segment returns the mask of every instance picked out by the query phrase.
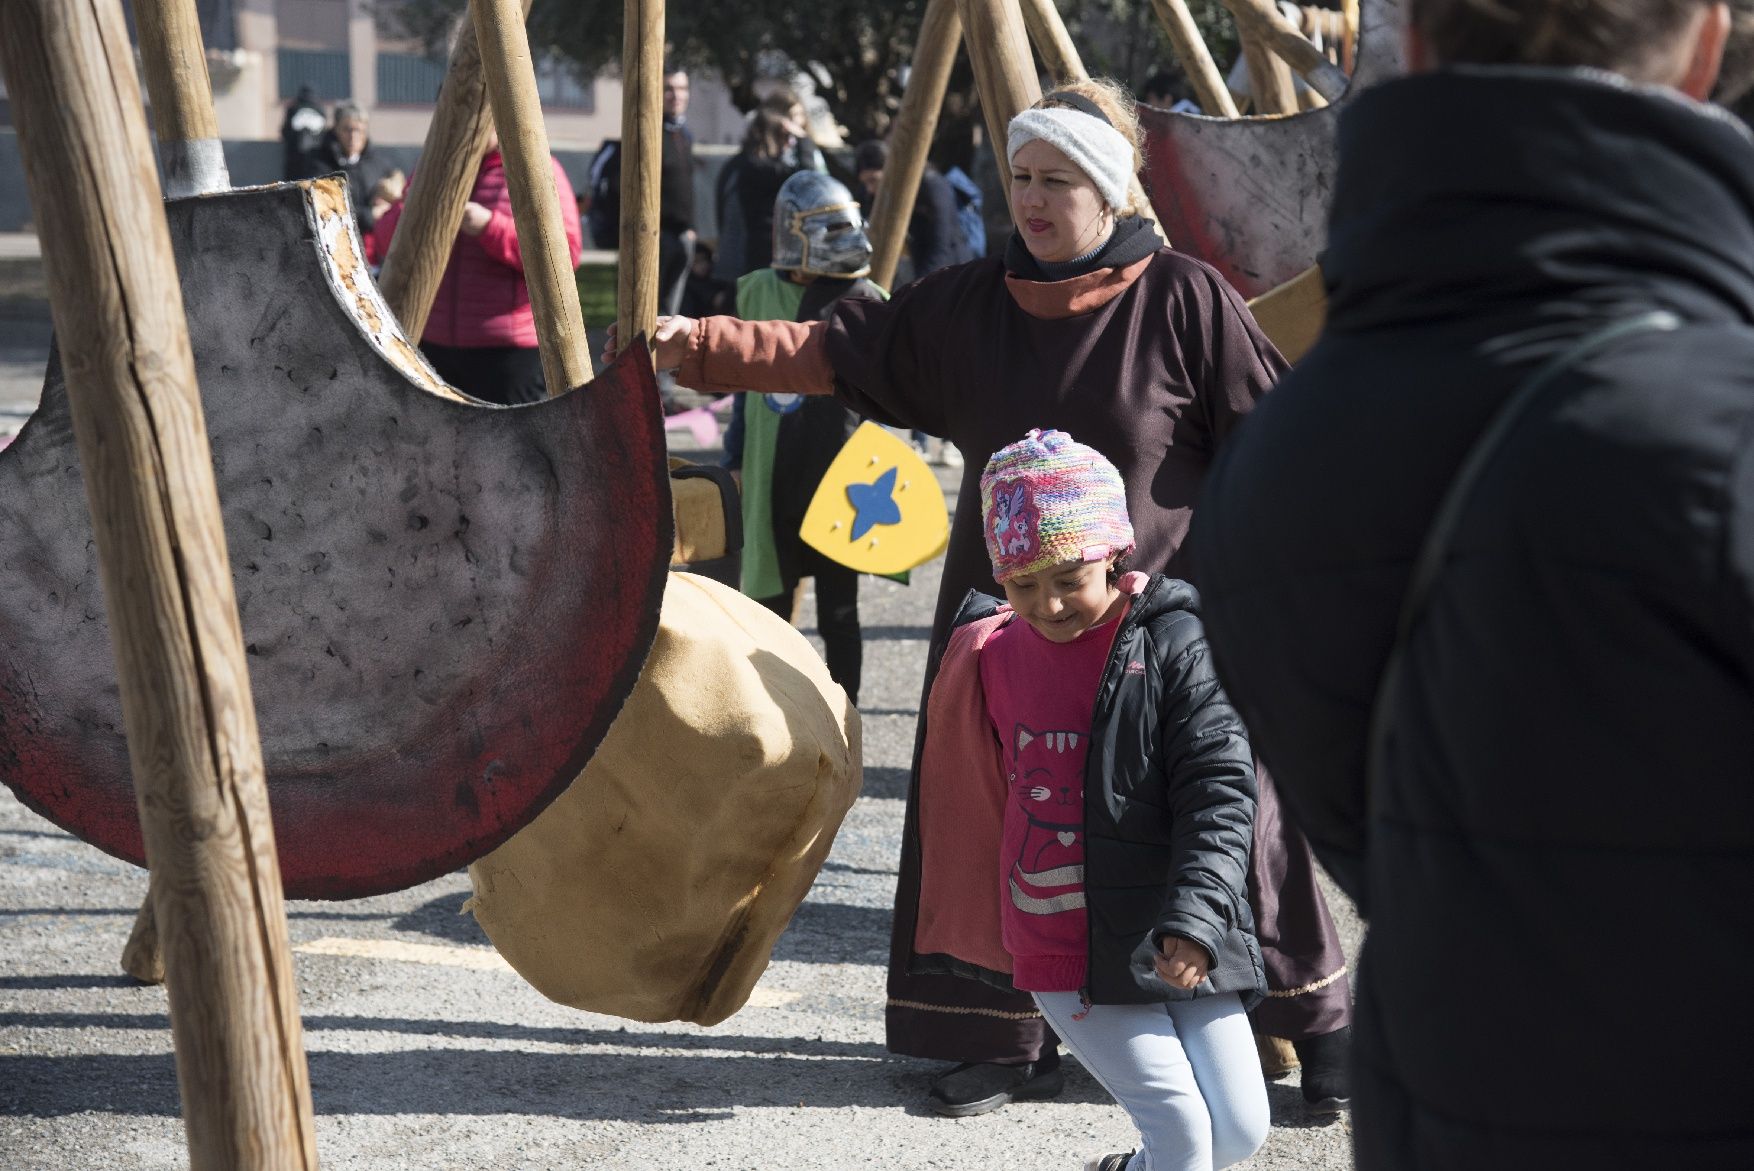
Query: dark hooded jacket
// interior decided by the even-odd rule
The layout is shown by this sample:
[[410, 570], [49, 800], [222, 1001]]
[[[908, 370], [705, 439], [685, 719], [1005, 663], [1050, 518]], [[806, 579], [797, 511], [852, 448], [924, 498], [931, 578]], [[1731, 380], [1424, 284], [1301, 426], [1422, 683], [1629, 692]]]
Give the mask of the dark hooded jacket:
[[376, 185], [398, 169], [394, 161], [376, 150], [368, 139], [357, 159], [350, 162], [344, 159], [332, 130], [326, 134], [307, 160], [306, 177], [315, 178], [339, 172], [345, 175], [348, 181], [350, 197], [361, 234], [370, 234], [377, 218], [372, 211], [372, 192]]
[[[1360, 97], [1344, 116], [1326, 272], [1332, 311], [1324, 338], [1217, 455], [1190, 536], [1219, 670], [1288, 806], [1371, 922], [1358, 1001], [1354, 1135], [1363, 1169], [1754, 1167], [1746, 1066], [1754, 1031], [1731, 994], [1754, 968], [1754, 282], [1754, 147], [1743, 124], [1678, 96], [1586, 72], [1459, 68], [1386, 84]], [[1600, 324], [1659, 308], [1680, 316], [1681, 329], [1627, 338], [1575, 366], [1521, 417], [1469, 499], [1422, 621], [1409, 642], [1380, 785], [1366, 794], [1365, 733], [1413, 559], [1458, 463], [1495, 409], [1542, 363]]]
[[[1251, 1008], [1264, 992], [1264, 971], [1246, 891], [1255, 791], [1253, 759], [1245, 731], [1213, 673], [1193, 587], [1174, 578], [1133, 576], [1139, 591], [1117, 627], [1095, 698], [1084, 789], [1085, 889], [1089, 935], [1088, 998], [1096, 1004], [1146, 1003], [1234, 992]], [[957, 628], [934, 683], [920, 780], [925, 902], [946, 922], [991, 926], [985, 954], [997, 953], [999, 797], [981, 822], [992, 850], [982, 849], [969, 820], [942, 821], [970, 810], [966, 786], [1002, 789], [1003, 770], [979, 694], [946, 696], [943, 688], [978, 688], [980, 636], [1012, 618], [1009, 609], [990, 596], [971, 591], [956, 619]], [[1166, 934], [1194, 940], [1215, 959], [1207, 978], [1191, 992], [1169, 986], [1156, 975], [1152, 960], [1157, 939]], [[916, 955], [911, 967], [920, 972], [953, 972], [1010, 988], [1008, 975], [981, 963], [968, 938], [954, 940], [961, 956], [938, 951]], [[980, 906], [942, 909], [975, 899]]]

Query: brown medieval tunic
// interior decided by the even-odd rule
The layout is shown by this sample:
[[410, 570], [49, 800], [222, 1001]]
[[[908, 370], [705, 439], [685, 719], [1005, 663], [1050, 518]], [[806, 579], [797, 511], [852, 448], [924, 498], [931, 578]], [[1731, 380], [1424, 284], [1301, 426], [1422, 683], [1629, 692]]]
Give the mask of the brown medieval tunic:
[[[1219, 443], [1287, 368], [1235, 291], [1209, 266], [1165, 247], [1134, 263], [1056, 282], [1033, 282], [1007, 273], [996, 258], [943, 269], [910, 285], [889, 302], [843, 301], [825, 322], [806, 325], [702, 319], [677, 381], [700, 390], [830, 391], [868, 418], [941, 436], [955, 443], [966, 459], [934, 620], [927, 669], [928, 686], [956, 610], [970, 589], [998, 595], [981, 532], [979, 477], [991, 453], [1035, 428], [1059, 428], [1103, 452], [1121, 472], [1138, 545], [1131, 568], [1189, 577], [1180, 550], [1204, 474]], [[916, 804], [911, 786], [893, 929], [887, 1024], [891, 1051], [955, 1061], [1028, 1060], [1039, 1052], [1045, 1028], [1029, 997], [955, 976], [910, 970], [918, 887]], [[1317, 969], [1338, 970], [1344, 962], [1310, 871], [1309, 885], [1320, 910], [1286, 900], [1279, 909], [1309, 926], [1293, 932], [1262, 922], [1262, 940], [1297, 935], [1293, 980]], [[1345, 1023], [1346, 988], [1338, 982], [1339, 1003], [1323, 1011], [1322, 1027], [1288, 1029], [1294, 1037], [1325, 1032]], [[1260, 862], [1286, 853], [1257, 843]], [[1269, 985], [1287, 987], [1277, 979], [1269, 946]]]

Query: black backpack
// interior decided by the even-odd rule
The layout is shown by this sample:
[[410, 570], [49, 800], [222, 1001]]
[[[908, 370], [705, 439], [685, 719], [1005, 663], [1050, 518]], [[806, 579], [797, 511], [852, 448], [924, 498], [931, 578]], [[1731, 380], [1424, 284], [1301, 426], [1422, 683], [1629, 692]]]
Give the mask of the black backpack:
[[593, 158], [588, 175], [588, 188], [590, 199], [587, 215], [587, 223], [594, 247], [601, 249], [616, 249], [619, 243], [619, 191], [621, 152], [619, 140], [607, 139]]

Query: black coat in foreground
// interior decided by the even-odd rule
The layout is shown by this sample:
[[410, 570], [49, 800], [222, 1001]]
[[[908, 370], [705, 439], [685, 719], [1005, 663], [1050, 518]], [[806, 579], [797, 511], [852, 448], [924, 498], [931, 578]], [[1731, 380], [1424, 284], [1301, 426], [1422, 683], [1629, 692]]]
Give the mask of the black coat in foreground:
[[[1671, 94], [1564, 70], [1451, 70], [1387, 84], [1361, 97], [1344, 119], [1327, 271], [1332, 312], [1325, 337], [1217, 455], [1190, 537], [1221, 677], [1304, 830], [1371, 919], [1358, 1004], [1355, 1129], [1358, 1166], [1367, 1171], [1754, 1167], [1754, 1121], [1746, 1069], [1754, 1028], [1734, 997], [1754, 967], [1754, 169], [1754, 145], [1740, 122]], [[1413, 558], [1457, 465], [1496, 407], [1543, 361], [1598, 324], [1655, 309], [1680, 315], [1682, 329], [1628, 339], [1576, 366], [1525, 414], [1471, 497], [1406, 662], [1383, 785], [1365, 793], [1365, 730]]]

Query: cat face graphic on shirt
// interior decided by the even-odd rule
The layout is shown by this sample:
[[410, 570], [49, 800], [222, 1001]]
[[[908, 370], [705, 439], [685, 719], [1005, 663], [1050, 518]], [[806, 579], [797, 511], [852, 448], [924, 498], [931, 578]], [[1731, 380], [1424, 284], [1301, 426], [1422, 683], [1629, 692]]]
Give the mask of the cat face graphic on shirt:
[[1013, 733], [1014, 763], [1010, 781], [1012, 798], [1026, 817], [1027, 828], [1017, 857], [1011, 866], [1009, 888], [1012, 904], [1025, 914], [1048, 915], [1084, 907], [1083, 776], [1088, 737], [1080, 733], [1059, 731], [1037, 732], [1018, 723]]

